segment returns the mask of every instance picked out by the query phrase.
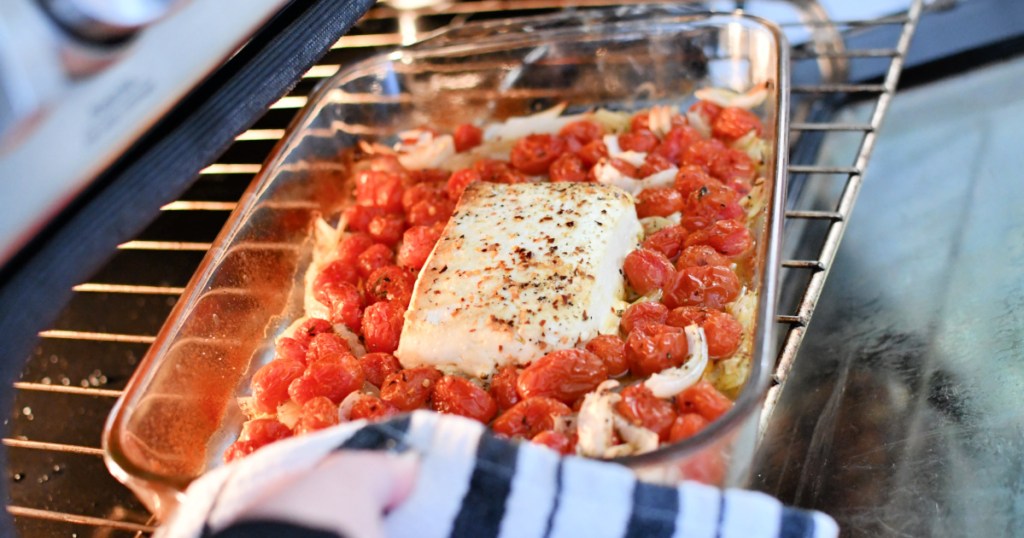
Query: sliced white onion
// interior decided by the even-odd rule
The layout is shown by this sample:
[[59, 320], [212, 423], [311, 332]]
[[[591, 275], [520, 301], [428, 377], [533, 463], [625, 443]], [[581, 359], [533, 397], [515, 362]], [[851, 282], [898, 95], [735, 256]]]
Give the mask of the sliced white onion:
[[621, 416], [616, 414], [614, 417], [615, 428], [619, 435], [632, 450], [631, 453], [636, 454], [648, 452], [657, 449], [659, 442], [658, 434], [648, 429], [633, 424]]
[[602, 125], [607, 131], [615, 133], [626, 131], [630, 124], [631, 116], [629, 113], [612, 111], [605, 109], [599, 109], [593, 113], [593, 120]]
[[705, 117], [696, 111], [687, 111], [686, 115], [688, 124], [698, 132], [703, 137], [708, 139], [711, 135], [711, 126]]
[[577, 453], [584, 456], [601, 457], [612, 445], [614, 430], [614, 416], [613, 405], [621, 399], [620, 395], [611, 391], [619, 386], [619, 382], [612, 380], [605, 380], [595, 390], [585, 396], [577, 418], [577, 432], [578, 440], [576, 446]]
[[619, 187], [629, 193], [635, 195], [646, 188], [671, 186], [678, 171], [674, 166], [641, 179], [632, 178], [623, 174], [616, 168], [603, 159], [595, 165], [595, 176], [598, 183]]
[[518, 139], [531, 134], [556, 133], [565, 125], [584, 116], [581, 115], [561, 116], [568, 104], [564, 102], [553, 107], [528, 116], [510, 118], [504, 122], [487, 125], [484, 130], [483, 137], [485, 141], [500, 139]]
[[290, 400], [278, 406], [277, 413], [277, 420], [292, 430], [293, 429], [301, 417], [301, 406]]
[[684, 329], [687, 339], [689, 354], [687, 362], [680, 366], [667, 369], [650, 377], [644, 384], [657, 398], [669, 398], [674, 396], [693, 385], [700, 380], [708, 364], [708, 352], [706, 339], [703, 329], [696, 325], [690, 325]]
[[456, 154], [453, 137], [447, 134], [435, 137], [431, 135], [420, 137], [415, 145], [409, 146], [399, 144], [400, 151], [398, 155], [399, 162], [406, 168], [411, 170], [440, 167], [443, 163]]
[[360, 391], [353, 391], [344, 398], [339, 405], [338, 412], [339, 421], [343, 422], [348, 421], [350, 416], [351, 410], [357, 402], [366, 395]]
[[768, 91], [766, 85], [758, 85], [742, 93], [725, 88], [715, 87], [707, 87], [699, 89], [695, 92], [695, 96], [699, 99], [711, 102], [724, 107], [736, 107], [746, 109], [752, 109], [764, 102], [768, 95]]
[[651, 131], [661, 139], [672, 129], [672, 119], [677, 113], [676, 109], [672, 107], [663, 105], [655, 105], [648, 111], [648, 124]]
[[344, 325], [344, 324], [333, 324], [333, 328], [336, 333], [345, 340], [349, 347], [350, 352], [357, 358], [361, 358], [366, 354], [366, 350], [360, 341], [359, 337]]

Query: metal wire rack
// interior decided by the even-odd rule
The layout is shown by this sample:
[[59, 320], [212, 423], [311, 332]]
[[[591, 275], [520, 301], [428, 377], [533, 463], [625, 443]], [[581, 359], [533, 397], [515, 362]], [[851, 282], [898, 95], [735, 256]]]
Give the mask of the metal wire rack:
[[[351, 34], [341, 39], [286, 97], [279, 101], [217, 161], [202, 172], [192, 188], [179, 200], [164, 206], [157, 220], [137, 238], [121, 245], [107, 266], [87, 282], [74, 287], [74, 299], [51, 329], [39, 333], [42, 341], [28, 361], [15, 389], [15, 413], [8, 419], [9, 437], [2, 439], [9, 453], [10, 511], [21, 536], [139, 536], [151, 534], [156, 523], [131, 493], [108, 475], [102, 460], [100, 433], [107, 414], [240, 196], [315, 84], [343, 66], [388, 48], [414, 41], [434, 30], [480, 19], [543, 13], [566, 6], [565, 0], [484, 1], [451, 4], [435, 11], [402, 12], [386, 7], [375, 7]], [[811, 17], [779, 22], [787, 32], [831, 37], [831, 46], [815, 40], [795, 41], [793, 95], [791, 197], [786, 215], [786, 256], [779, 322], [780, 346], [774, 382], [768, 396], [766, 418], [796, 361], [798, 351], [838, 249], [888, 106], [894, 95], [910, 40], [922, 11], [922, 0], [914, 0], [906, 14], [870, 20], [833, 21]], [[845, 164], [822, 160], [818, 154], [824, 136], [859, 136], [859, 150]], [[842, 37], [878, 27], [892, 27], [893, 42], [886, 47], [847, 48]], [[832, 114], [844, 102], [874, 100], [874, 112], [864, 121], [836, 121]], [[882, 77], [851, 83], [840, 78], [858, 63], [873, 64]], [[812, 65], [817, 74], [801, 81], [801, 65]], [[623, 3], [588, 0], [571, 5], [592, 6]]]

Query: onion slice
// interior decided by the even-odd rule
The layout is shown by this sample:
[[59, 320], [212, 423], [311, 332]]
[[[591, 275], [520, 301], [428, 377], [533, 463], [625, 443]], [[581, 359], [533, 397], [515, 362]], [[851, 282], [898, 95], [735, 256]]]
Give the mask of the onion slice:
[[688, 347], [690, 356], [686, 363], [678, 367], [669, 368], [651, 376], [644, 384], [658, 398], [669, 398], [674, 396], [693, 385], [700, 380], [708, 364], [708, 352], [706, 338], [702, 328], [695, 324], [687, 326], [684, 330], [687, 338]]

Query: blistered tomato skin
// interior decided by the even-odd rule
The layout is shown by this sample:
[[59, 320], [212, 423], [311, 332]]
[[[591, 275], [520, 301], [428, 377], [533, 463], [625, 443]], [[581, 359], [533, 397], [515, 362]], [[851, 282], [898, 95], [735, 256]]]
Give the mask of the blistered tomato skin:
[[427, 405], [435, 385], [444, 375], [434, 367], [418, 367], [399, 371], [387, 376], [381, 387], [380, 398], [402, 411], [411, 411]]
[[738, 257], [749, 251], [753, 244], [751, 235], [747, 227], [738, 220], [719, 220], [707, 227], [694, 232], [687, 237], [684, 244], [688, 247], [698, 245], [707, 245], [723, 256], [730, 257]]
[[662, 288], [669, 284], [674, 276], [675, 270], [670, 260], [661, 253], [643, 248], [629, 252], [625, 260], [623, 268], [627, 281], [634, 291], [641, 295], [645, 295]]
[[608, 378], [608, 372], [602, 360], [594, 354], [584, 350], [572, 349], [551, 352], [536, 360], [524, 369], [517, 380], [517, 392], [524, 400], [536, 397], [548, 397], [569, 404], [597, 387], [600, 383]]
[[347, 224], [347, 229], [350, 231], [364, 233], [368, 231], [371, 220], [386, 213], [383, 209], [371, 206], [353, 205], [343, 211], [343, 217]]
[[549, 169], [550, 180], [554, 182], [583, 182], [587, 181], [588, 170], [582, 159], [575, 154], [566, 152], [556, 159], [551, 165]]
[[329, 321], [321, 319], [311, 318], [301, 324], [301, 325], [295, 332], [293, 337], [303, 345], [308, 345], [317, 334], [328, 332], [333, 332], [333, 327]]
[[442, 225], [448, 221], [452, 214], [455, 206], [453, 202], [447, 198], [426, 199], [419, 201], [412, 205], [406, 214], [407, 222], [410, 226], [423, 226]]
[[598, 163], [603, 158], [608, 157], [608, 150], [605, 144], [600, 140], [593, 140], [579, 149], [576, 153], [582, 160], [587, 167], [592, 167]]
[[636, 210], [639, 218], [644, 218], [652, 216], [659, 216], [666, 217], [683, 209], [684, 199], [680, 193], [671, 187], [656, 187], [645, 189], [639, 193], [636, 200]]
[[343, 338], [336, 334], [330, 333], [323, 333], [315, 335], [309, 345], [305, 363], [310, 363], [321, 360], [331, 360], [343, 357], [341, 356], [350, 352], [348, 344]]
[[742, 137], [751, 131], [755, 131], [758, 136], [764, 131], [760, 121], [751, 111], [736, 107], [726, 107], [716, 116], [712, 124], [712, 135], [717, 138], [730, 142], [734, 141]]
[[714, 185], [720, 183], [710, 176], [706, 170], [700, 167], [691, 165], [687, 165], [680, 168], [676, 175], [673, 186], [683, 197], [688, 197], [691, 193], [699, 190], [709, 185]]
[[371, 238], [390, 247], [394, 247], [401, 238], [406, 226], [405, 220], [403, 216], [399, 214], [386, 214], [372, 218], [368, 224], [367, 231]]
[[729, 357], [738, 349], [742, 336], [743, 328], [739, 321], [729, 313], [717, 310], [700, 307], [687, 306], [674, 309], [668, 315], [666, 324], [678, 327], [684, 327], [695, 324], [703, 328], [705, 333], [709, 356], [716, 359]]
[[396, 258], [397, 264], [402, 267], [417, 271], [422, 268], [441, 235], [441, 231], [438, 227], [430, 226], [413, 226], [404, 233], [402, 242], [398, 250]]
[[349, 412], [349, 420], [356, 420], [363, 419], [370, 420], [383, 420], [398, 415], [402, 411], [391, 404], [375, 396], [368, 394], [363, 394], [352, 406]]
[[308, 345], [304, 344], [293, 338], [289, 337], [282, 337], [277, 340], [275, 347], [276, 358], [287, 360], [294, 360], [305, 364]]
[[519, 375], [518, 369], [512, 365], [501, 366], [492, 377], [489, 392], [495, 400], [498, 406], [499, 411], [504, 411], [510, 408], [520, 401], [521, 399], [516, 389], [516, 385]]
[[604, 363], [610, 377], [618, 377], [623, 375], [628, 372], [629, 366], [625, 356], [625, 341], [618, 335], [600, 335], [592, 339], [585, 345], [585, 349], [599, 357]]
[[684, 201], [683, 216], [680, 223], [688, 230], [692, 232], [709, 226], [720, 220], [727, 220], [743, 218], [744, 210], [737, 200], [737, 194], [729, 188], [720, 185], [708, 185], [697, 191], [690, 193]]
[[357, 176], [356, 187], [356, 201], [358, 205], [377, 207], [389, 213], [402, 212], [402, 198], [404, 190], [404, 186], [402, 178], [396, 174], [369, 170], [362, 172]]
[[664, 291], [663, 302], [670, 308], [675, 308], [681, 306], [703, 306], [716, 309], [720, 308], [733, 301], [739, 296], [741, 285], [735, 273], [725, 267], [717, 266], [686, 267], [677, 272], [674, 279]]
[[314, 398], [320, 396], [326, 397], [337, 405], [349, 394], [362, 388], [365, 379], [363, 371], [357, 359], [352, 354], [346, 354], [340, 357], [320, 360], [310, 363], [301, 377], [294, 380], [289, 384], [288, 393], [291, 399], [301, 405]]
[[240, 441], [251, 441], [261, 446], [277, 440], [283, 439], [291, 436], [292, 432], [289, 428], [275, 419], [269, 418], [257, 418], [248, 421], [244, 424], [239, 437]]
[[640, 177], [647, 177], [672, 167], [674, 163], [657, 153], [652, 152], [647, 155], [644, 162], [637, 170], [637, 175]]
[[721, 141], [714, 139], [703, 139], [693, 143], [684, 150], [681, 161], [685, 165], [690, 165], [699, 167], [705, 170], [710, 170], [711, 163], [718, 154], [727, 148]]
[[415, 282], [415, 276], [405, 269], [396, 265], [389, 265], [379, 268], [369, 275], [365, 284], [365, 289], [367, 300], [370, 304], [382, 301], [392, 301], [407, 307], [410, 302]]
[[652, 151], [659, 143], [658, 137], [650, 131], [643, 129], [620, 134], [618, 138], [619, 147], [625, 151], [633, 151], [645, 153]]
[[357, 259], [357, 268], [361, 276], [365, 278], [379, 268], [393, 263], [394, 258], [394, 254], [391, 248], [384, 244], [380, 243], [375, 243], [360, 254]]
[[730, 260], [708, 245], [692, 245], [683, 249], [676, 263], [677, 272], [687, 267], [718, 266], [729, 267]]
[[457, 201], [461, 196], [463, 192], [469, 184], [482, 180], [480, 173], [471, 168], [456, 170], [448, 179], [446, 191], [450, 200]]
[[636, 384], [625, 388], [621, 393], [621, 400], [615, 404], [615, 408], [618, 413], [635, 425], [641, 426], [657, 433], [661, 440], [667, 440], [673, 423], [676, 418], [676, 414], [671, 403], [656, 397], [643, 384]]
[[402, 369], [401, 365], [397, 358], [389, 353], [384, 353], [377, 352], [373, 353], [368, 353], [359, 359], [361, 365], [363, 369], [366, 381], [379, 388], [381, 387], [386, 377]]
[[510, 156], [510, 161], [513, 167], [526, 174], [535, 175], [545, 173], [551, 165], [566, 149], [566, 142], [559, 137], [548, 134], [530, 134], [518, 140], [512, 148]]
[[374, 244], [373, 240], [368, 234], [361, 232], [347, 234], [340, 239], [336, 251], [337, 261], [343, 265], [352, 266], [356, 263], [357, 258], [361, 253]]
[[605, 133], [604, 127], [595, 122], [587, 120], [578, 120], [566, 124], [559, 132], [559, 136], [564, 139], [571, 146], [581, 148], [591, 142], [602, 138]]
[[688, 355], [688, 345], [684, 329], [665, 325], [647, 324], [639, 327], [630, 333], [626, 341], [626, 357], [630, 367], [630, 372], [636, 376], [649, 376], [669, 368], [682, 365], [686, 360]]
[[669, 313], [669, 309], [665, 305], [658, 302], [650, 301], [645, 301], [631, 305], [624, 311], [620, 321], [620, 327], [621, 331], [627, 334], [631, 333], [634, 329], [651, 324], [659, 325], [664, 324]]
[[340, 323], [354, 331], [359, 329], [364, 305], [364, 296], [357, 287], [350, 283], [343, 283], [332, 283], [319, 289], [315, 295], [318, 300], [328, 306], [330, 310], [330, 322], [335, 323]]
[[353, 284], [357, 284], [360, 276], [354, 262], [342, 259], [338, 259], [330, 263], [321, 270], [314, 281], [314, 291], [326, 284], [334, 282], [345, 282]]
[[643, 248], [661, 253], [672, 262], [679, 256], [688, 232], [682, 226], [671, 226], [662, 229], [648, 236], [642, 243]]
[[483, 132], [480, 128], [470, 124], [460, 124], [454, 131], [453, 136], [456, 152], [463, 152], [473, 148], [481, 144], [483, 140]]
[[751, 186], [756, 174], [756, 166], [747, 154], [739, 150], [727, 148], [715, 156], [709, 164], [709, 170], [712, 176], [718, 179], [724, 184], [740, 194], [746, 194], [751, 190]]
[[696, 413], [683, 413], [678, 416], [673, 423], [670, 430], [668, 440], [674, 443], [693, 436], [705, 428], [710, 423], [700, 415]]
[[445, 376], [436, 382], [431, 398], [432, 409], [441, 413], [454, 414], [464, 416], [486, 424], [497, 414], [497, 405], [488, 392], [464, 378], [455, 376]]
[[546, 397], [535, 397], [522, 400], [499, 416], [491, 425], [492, 430], [497, 433], [509, 437], [519, 437], [531, 439], [542, 432], [554, 429], [557, 418], [571, 414], [571, 408], [565, 404], [555, 399]]
[[362, 332], [366, 349], [370, 352], [379, 352], [392, 353], [397, 349], [404, 320], [405, 307], [399, 302], [386, 300], [378, 302], [367, 307], [364, 313], [362, 321]]
[[563, 455], [571, 455], [574, 451], [574, 444], [570, 438], [563, 433], [556, 431], [551, 430], [541, 432], [533, 437], [530, 442], [540, 445], [545, 446]]
[[327, 398], [321, 396], [309, 400], [302, 405], [300, 417], [295, 427], [295, 433], [300, 434], [324, 429], [339, 423], [338, 411], [338, 406]]
[[252, 383], [253, 402], [258, 411], [265, 413], [275, 413], [278, 406], [289, 400], [288, 386], [296, 379], [302, 376], [306, 366], [301, 362], [296, 360], [276, 359], [260, 368], [253, 376]]
[[702, 380], [676, 396], [676, 407], [680, 413], [697, 413], [711, 423], [724, 414], [733, 406], [733, 402], [717, 390], [711, 383]]
[[693, 128], [689, 126], [674, 126], [666, 135], [659, 145], [652, 151], [652, 155], [658, 155], [674, 165], [679, 165], [684, 151], [693, 143], [702, 139], [701, 135]]

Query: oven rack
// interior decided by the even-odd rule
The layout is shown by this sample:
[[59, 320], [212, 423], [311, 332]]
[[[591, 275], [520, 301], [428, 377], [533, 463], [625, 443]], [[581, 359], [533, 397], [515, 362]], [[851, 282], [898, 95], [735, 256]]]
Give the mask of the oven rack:
[[[348, 36], [342, 38], [288, 95], [279, 100], [214, 163], [202, 171], [191, 189], [179, 200], [165, 205], [156, 221], [135, 239], [119, 246], [108, 265], [88, 281], [74, 287], [74, 297], [53, 327], [40, 333], [41, 341], [14, 387], [15, 411], [9, 422], [9, 436], [2, 440], [9, 454], [10, 513], [21, 536], [148, 536], [155, 528], [155, 521], [127, 489], [110, 477], [103, 463], [99, 435], [107, 414], [237, 201], [317, 82], [334, 74], [339, 67], [467, 20], [546, 13], [569, 5], [594, 7], [624, 3], [601, 0], [482, 0], [451, 4], [435, 10], [404, 12], [381, 6], [374, 8]], [[765, 425], [790, 372], [848, 223], [885, 114], [893, 97], [912, 35], [922, 12], [923, 0], [913, 0], [907, 13], [869, 20], [827, 20], [813, 2], [799, 1], [803, 11], [797, 20], [779, 21], [783, 29], [826, 37], [816, 45], [800, 44], [793, 48], [794, 79], [790, 183], [797, 187], [787, 205], [782, 295], [778, 323], [780, 350], [761, 425]], [[859, 136], [858, 150], [845, 165], [822, 161], [817, 153], [828, 136]], [[850, 101], [874, 101], [874, 110], [865, 121], [838, 120], [830, 114]], [[847, 36], [883, 28], [891, 43], [854, 48]], [[860, 61], [882, 76], [844, 83], [841, 76]], [[801, 65], [832, 72], [821, 78], [800, 79]], [[834, 196], [822, 202], [820, 183]], [[733, 7], [756, 3], [739, 1]]]

